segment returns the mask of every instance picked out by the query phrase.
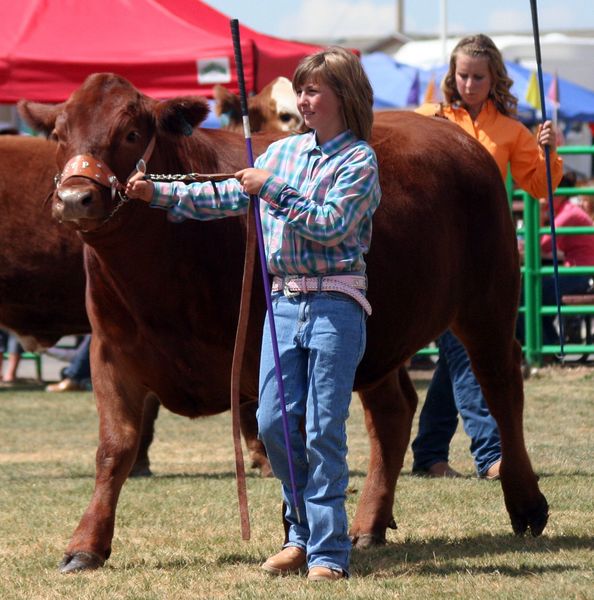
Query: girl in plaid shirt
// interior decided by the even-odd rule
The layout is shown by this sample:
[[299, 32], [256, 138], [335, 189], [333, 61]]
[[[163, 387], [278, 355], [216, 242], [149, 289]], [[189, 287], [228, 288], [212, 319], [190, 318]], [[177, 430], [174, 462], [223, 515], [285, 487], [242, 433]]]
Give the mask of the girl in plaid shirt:
[[[155, 183], [142, 180], [140, 174], [132, 178], [125, 193], [168, 211], [170, 219], [179, 220], [190, 218], [206, 220], [245, 213], [250, 194], [259, 196], [268, 271], [274, 276], [272, 302], [285, 393], [299, 509], [293, 506], [287, 453], [267, 314], [262, 341], [258, 424], [275, 476], [281, 480], [289, 528], [286, 546], [261, 566], [268, 574], [285, 575], [307, 567], [309, 580], [336, 580], [348, 575], [351, 544], [349, 537], [345, 501], [348, 479], [346, 425], [356, 368], [365, 350], [367, 314], [372, 310], [364, 296], [366, 287], [364, 255], [370, 246], [372, 217], [380, 199], [377, 161], [368, 141], [372, 124], [372, 89], [357, 57], [343, 48], [332, 47], [304, 59], [297, 68], [293, 80], [298, 106], [309, 132], [275, 142], [256, 160], [255, 167], [241, 170], [231, 179], [218, 184], [216, 196], [211, 184]], [[300, 430], [300, 423], [305, 427], [305, 439]]]

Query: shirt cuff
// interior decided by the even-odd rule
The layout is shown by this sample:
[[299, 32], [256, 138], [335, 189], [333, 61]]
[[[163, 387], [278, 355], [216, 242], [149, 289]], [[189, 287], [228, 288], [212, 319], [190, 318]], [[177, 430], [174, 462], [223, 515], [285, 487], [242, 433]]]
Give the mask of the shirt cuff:
[[173, 183], [163, 183], [153, 182], [153, 196], [149, 205], [154, 207], [169, 208], [173, 206], [177, 203], [174, 194]]
[[265, 182], [259, 193], [259, 197], [266, 202], [274, 206], [279, 206], [279, 200], [282, 192], [287, 184], [281, 178], [271, 175]]

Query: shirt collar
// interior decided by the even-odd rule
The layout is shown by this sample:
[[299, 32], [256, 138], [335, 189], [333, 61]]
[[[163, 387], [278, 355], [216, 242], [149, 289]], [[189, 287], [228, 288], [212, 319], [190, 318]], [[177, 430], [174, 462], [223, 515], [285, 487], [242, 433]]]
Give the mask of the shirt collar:
[[[477, 117], [477, 121], [479, 119], [492, 118], [497, 115], [498, 110], [492, 100], [488, 99], [483, 103], [480, 113]], [[451, 105], [452, 109], [459, 111], [463, 111], [468, 114], [465, 108], [458, 102]]]
[[331, 156], [337, 153], [341, 150], [357, 141], [357, 138], [351, 130], [347, 129], [322, 145], [318, 145], [314, 131], [305, 134], [308, 138], [305, 142], [302, 151], [304, 153], [311, 153], [315, 151], [323, 155]]
[[484, 104], [479, 114], [478, 118], [484, 120], [491, 120], [495, 118], [498, 114], [498, 110], [493, 101], [489, 99], [487, 99]]

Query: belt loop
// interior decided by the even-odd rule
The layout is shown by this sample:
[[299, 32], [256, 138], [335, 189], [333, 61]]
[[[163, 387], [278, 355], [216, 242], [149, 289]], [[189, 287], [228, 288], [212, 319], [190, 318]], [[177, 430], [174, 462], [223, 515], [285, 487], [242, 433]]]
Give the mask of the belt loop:
[[301, 278], [301, 289], [302, 293], [306, 293], [308, 292], [307, 283], [307, 278], [304, 274]]
[[322, 290], [322, 285], [324, 277], [325, 276], [319, 275], [318, 274], [317, 281], [317, 291], [319, 294]]

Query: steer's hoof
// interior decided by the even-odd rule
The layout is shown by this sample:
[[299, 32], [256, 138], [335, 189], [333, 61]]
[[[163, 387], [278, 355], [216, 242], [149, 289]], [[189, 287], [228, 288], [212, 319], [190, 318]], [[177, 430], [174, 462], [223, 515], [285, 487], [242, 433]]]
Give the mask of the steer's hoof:
[[510, 514], [513, 530], [516, 535], [523, 535], [529, 528], [531, 533], [534, 537], [541, 535], [548, 521], [548, 504], [544, 495], [540, 494], [539, 503], [536, 508], [522, 515], [516, 514]]
[[[385, 545], [387, 543], [385, 530], [380, 533], [368, 533], [350, 536], [353, 547], [362, 550], [373, 548]], [[387, 528], [396, 530], [398, 528], [395, 519], [392, 517], [387, 525]]]
[[362, 534], [353, 538], [352, 541], [353, 547], [362, 550], [378, 547], [386, 544], [386, 540], [385, 535], [368, 533], [366, 534]]
[[273, 478], [273, 473], [269, 461], [265, 454], [257, 453], [252, 456], [251, 467], [253, 469], [259, 470], [261, 478]]
[[136, 463], [132, 468], [129, 474], [129, 478], [150, 477], [154, 476], [148, 463]]
[[60, 572], [64, 574], [87, 570], [94, 570], [103, 566], [106, 560], [94, 552], [84, 552], [80, 551], [72, 555], [68, 554], [64, 555], [59, 567]]

